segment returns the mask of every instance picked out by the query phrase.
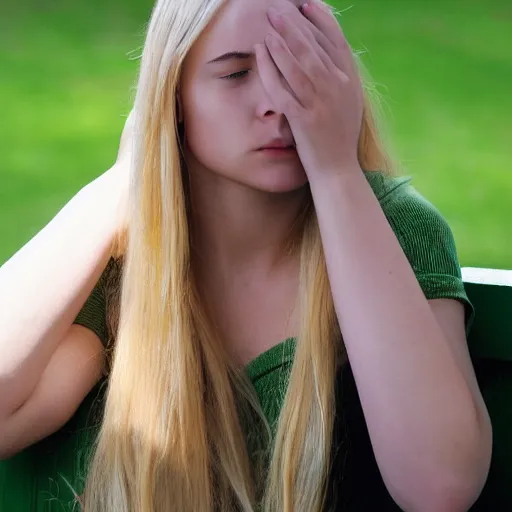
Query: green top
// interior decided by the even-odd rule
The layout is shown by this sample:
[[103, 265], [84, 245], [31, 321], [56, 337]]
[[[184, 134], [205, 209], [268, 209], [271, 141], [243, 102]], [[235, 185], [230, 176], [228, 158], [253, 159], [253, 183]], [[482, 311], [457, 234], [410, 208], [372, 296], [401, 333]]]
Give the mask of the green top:
[[[468, 333], [474, 316], [474, 311], [465, 291], [452, 232], [442, 215], [410, 185], [410, 178], [389, 176], [381, 172], [365, 172], [366, 177], [415, 273], [417, 279], [427, 299], [450, 298], [464, 302], [466, 313], [466, 328]], [[336, 510], [400, 510], [389, 496], [382, 481], [373, 453], [364, 417], [349, 363], [340, 372], [337, 379], [337, 414], [334, 432], [333, 449], [333, 466], [330, 483], [331, 487], [329, 509]], [[256, 390], [264, 413], [271, 425], [276, 424], [282, 404], [295, 351], [295, 338], [289, 338], [259, 355], [246, 366], [246, 371]], [[107, 339], [105, 316], [105, 296], [101, 278], [75, 321], [93, 330], [105, 344]]]

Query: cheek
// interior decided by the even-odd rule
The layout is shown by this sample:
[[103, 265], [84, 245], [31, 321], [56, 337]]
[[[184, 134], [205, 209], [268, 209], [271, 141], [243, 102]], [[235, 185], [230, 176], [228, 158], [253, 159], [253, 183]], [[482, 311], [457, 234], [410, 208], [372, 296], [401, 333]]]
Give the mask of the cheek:
[[237, 94], [229, 94], [230, 91], [215, 87], [198, 87], [190, 91], [190, 95], [184, 103], [185, 133], [188, 147], [198, 161], [210, 168], [215, 168], [222, 164], [226, 164], [244, 149], [243, 139], [247, 136], [247, 126], [245, 122], [244, 108], [239, 103], [240, 99]]

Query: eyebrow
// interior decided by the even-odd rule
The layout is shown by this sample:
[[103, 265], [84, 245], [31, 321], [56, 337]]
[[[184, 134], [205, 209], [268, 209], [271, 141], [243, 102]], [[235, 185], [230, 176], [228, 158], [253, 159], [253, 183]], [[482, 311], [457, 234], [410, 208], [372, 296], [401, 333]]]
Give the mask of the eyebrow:
[[254, 53], [250, 52], [232, 51], [233, 52], [228, 52], [215, 58], [208, 62], [208, 64], [228, 61], [231, 60], [246, 60], [253, 57]]

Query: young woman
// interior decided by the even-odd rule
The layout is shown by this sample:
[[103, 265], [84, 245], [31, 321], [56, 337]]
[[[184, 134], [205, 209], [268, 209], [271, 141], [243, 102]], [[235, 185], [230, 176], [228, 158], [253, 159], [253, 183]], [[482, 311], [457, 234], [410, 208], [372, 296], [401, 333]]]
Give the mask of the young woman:
[[473, 312], [464, 290], [452, 234], [443, 217], [402, 178], [397, 177], [379, 137], [376, 121], [352, 53], [330, 9], [317, 0], [305, 4], [284, 0], [158, 0], [148, 28], [133, 114], [128, 120], [117, 165], [82, 190], [47, 227], [0, 269], [2, 301], [0, 430], [1, 448], [6, 457], [61, 427], [108, 367], [108, 387], [101, 424], [88, 470], [83, 499], [85, 511], [273, 511], [368, 510], [394, 510], [450, 512], [468, 510], [484, 484], [490, 462], [491, 426], [468, 355], [466, 336]]

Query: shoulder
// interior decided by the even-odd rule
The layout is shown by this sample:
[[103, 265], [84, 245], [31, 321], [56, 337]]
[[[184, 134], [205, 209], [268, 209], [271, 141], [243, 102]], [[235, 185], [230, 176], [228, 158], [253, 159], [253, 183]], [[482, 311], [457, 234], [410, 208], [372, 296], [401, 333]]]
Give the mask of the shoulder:
[[381, 172], [365, 172], [366, 177], [374, 192], [389, 223], [403, 250], [427, 299], [452, 298], [465, 304], [467, 325], [471, 323], [474, 312], [465, 291], [454, 234], [448, 222], [435, 206], [412, 186], [410, 176], [391, 176]]
[[456, 253], [455, 244], [453, 233], [447, 221], [437, 208], [427, 199], [416, 190], [411, 183], [411, 176], [391, 176], [381, 172], [366, 172], [365, 175], [377, 198], [386, 217], [403, 248], [418, 246], [430, 250], [439, 245]]

